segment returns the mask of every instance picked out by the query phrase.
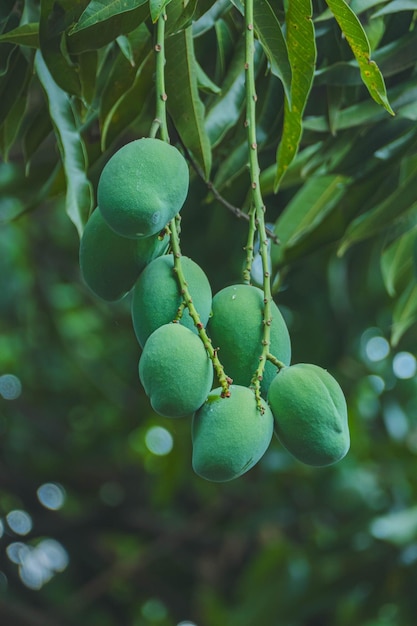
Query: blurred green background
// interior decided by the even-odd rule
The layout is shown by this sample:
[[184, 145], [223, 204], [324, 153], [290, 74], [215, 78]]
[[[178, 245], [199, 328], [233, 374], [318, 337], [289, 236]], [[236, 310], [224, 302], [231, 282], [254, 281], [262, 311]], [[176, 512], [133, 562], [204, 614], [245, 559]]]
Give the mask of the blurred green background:
[[[358, 13], [384, 77], [395, 118], [370, 99], [344, 37], [323, 0], [313, 3], [317, 63], [305, 71], [315, 77], [303, 120], [304, 130], [297, 158], [289, 168], [277, 195], [273, 195], [276, 150], [283, 129], [284, 89], [265, 52], [273, 27], [286, 27], [288, 2], [258, 3], [258, 29], [264, 40], [256, 46], [257, 132], [267, 219], [282, 241], [272, 252], [275, 299], [288, 323], [295, 362], [312, 362], [328, 369], [342, 386], [348, 402], [352, 449], [337, 465], [317, 470], [295, 461], [274, 438], [262, 461], [238, 480], [222, 484], [207, 483], [192, 472], [190, 420], [167, 420], [154, 414], [138, 380], [139, 349], [130, 320], [130, 296], [116, 303], [101, 302], [83, 283], [78, 266], [79, 234], [95, 202], [96, 181], [105, 162], [120, 145], [148, 133], [154, 116], [153, 31], [147, 3], [109, 4], [104, 22], [86, 21], [84, 9], [99, 6], [96, 1], [5, 0], [0, 3], [0, 285], [0, 625], [11, 626], [414, 626], [417, 622], [417, 323], [416, 245], [417, 229], [417, 53], [416, 2], [355, 0], [351, 4]], [[216, 200], [201, 171], [212, 157], [210, 180], [227, 203], [247, 210], [247, 152], [244, 119], [242, 16], [229, 0], [199, 0], [186, 5], [174, 0], [168, 5], [169, 53], [166, 68], [170, 138], [189, 159], [192, 185], [182, 213], [181, 250], [202, 266], [214, 291], [241, 279], [248, 224]]]
[[[78, 235], [63, 211], [47, 206], [2, 227], [0, 382], [1, 399], [0, 524], [0, 613], [3, 624], [71, 624], [176, 626], [182, 622], [205, 626], [230, 625], [322, 626], [359, 624], [363, 626], [413, 625], [416, 613], [415, 582], [417, 571], [417, 516], [415, 471], [417, 450], [415, 330], [395, 349], [389, 348], [390, 304], [380, 278], [378, 260], [365, 245], [338, 260], [331, 248], [323, 249], [290, 270], [277, 299], [287, 320], [293, 341], [294, 362], [314, 362], [328, 368], [338, 379], [347, 396], [352, 442], [347, 458], [331, 468], [313, 469], [296, 462], [274, 439], [266, 455], [254, 469], [233, 483], [211, 484], [192, 474], [189, 420], [172, 421], [153, 414], [137, 377], [138, 349], [130, 321], [129, 298], [113, 304], [98, 301], [83, 284], [78, 270]], [[205, 208], [204, 223], [194, 224], [188, 204], [183, 214], [183, 250], [201, 263], [216, 290], [236, 279], [244, 229], [221, 205]], [[234, 234], [226, 242], [219, 247], [218, 232]]]

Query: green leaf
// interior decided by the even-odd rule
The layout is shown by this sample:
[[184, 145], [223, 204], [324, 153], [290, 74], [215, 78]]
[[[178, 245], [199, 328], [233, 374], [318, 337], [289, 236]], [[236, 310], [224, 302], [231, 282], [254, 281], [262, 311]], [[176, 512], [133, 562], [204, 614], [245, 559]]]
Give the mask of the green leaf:
[[349, 179], [340, 175], [315, 176], [306, 182], [290, 201], [274, 225], [274, 230], [281, 244], [272, 247], [271, 256], [273, 267], [280, 266], [285, 258], [287, 250], [309, 236], [311, 232], [317, 229], [327, 215], [335, 208], [346, 191]]
[[393, 0], [389, 2], [384, 7], [375, 12], [372, 16], [372, 18], [376, 18], [385, 15], [399, 12], [404, 11], [413, 11], [417, 10], [417, 0]]
[[29, 23], [20, 26], [0, 36], [0, 42], [4, 42], [13, 43], [19, 45], [27, 46], [35, 48], [39, 47], [39, 23]]
[[[221, 87], [221, 96], [215, 100], [214, 104], [206, 115], [205, 125], [207, 134], [209, 136], [212, 147], [214, 147], [220, 143], [230, 128], [235, 126], [244, 108], [246, 95], [245, 84], [245, 75], [242, 69], [244, 66], [244, 45], [238, 46], [235, 54], [229, 66], [229, 70]], [[262, 49], [259, 44], [255, 46], [254, 61], [255, 73], [259, 72], [260, 64], [263, 58]]]
[[393, 322], [391, 330], [391, 343], [394, 347], [397, 346], [401, 338], [410, 327], [417, 322], [417, 286], [414, 281], [409, 283], [407, 287], [396, 302], [393, 313]]
[[147, 0], [92, 0], [88, 5], [80, 17], [76, 25], [71, 30], [71, 34], [79, 31], [102, 23], [122, 14], [136, 9], [147, 2]]
[[52, 0], [43, 0], [41, 6], [41, 14], [39, 26], [39, 41], [43, 59], [47, 66], [49, 71], [57, 85], [69, 93], [81, 97], [81, 87], [78, 70], [76, 65], [65, 52], [65, 32], [71, 22], [73, 16], [73, 12], [67, 11], [62, 1], [60, 2]]
[[213, 82], [203, 69], [199, 63], [197, 63], [197, 68], [198, 86], [201, 91], [208, 93], [217, 95], [221, 93], [221, 88]]
[[195, 57], [191, 26], [167, 38], [165, 46], [166, 56], [166, 75], [167, 107], [170, 114], [182, 140], [208, 180], [211, 168], [211, 147], [204, 123], [204, 106], [199, 96], [197, 63]]
[[156, 23], [167, 5], [171, 0], [149, 0], [151, 18], [153, 23]]
[[114, 41], [120, 36], [131, 32], [143, 23], [149, 15], [149, 5], [147, 0], [114, 0], [110, 2], [102, 2], [98, 0], [93, 0], [88, 6], [78, 21], [68, 31], [67, 41], [70, 52], [77, 53], [100, 48]]
[[93, 193], [92, 186], [86, 175], [87, 165], [86, 152], [83, 140], [78, 129], [75, 116], [70, 97], [56, 84], [42, 56], [41, 52], [37, 51], [35, 57], [35, 67], [48, 101], [50, 115], [54, 126], [65, 174], [67, 187], [66, 200], [66, 209], [67, 213], [81, 235], [89, 214], [93, 207]]
[[22, 96], [20, 96], [11, 108], [9, 113], [0, 129], [0, 151], [3, 155], [4, 161], [7, 161], [9, 152], [15, 141], [21, 127], [25, 114], [27, 102], [26, 93]]
[[267, 0], [256, 0], [254, 3], [254, 15], [255, 31], [269, 61], [272, 73], [281, 80], [287, 100], [291, 104], [291, 78], [292, 74], [287, 46], [278, 18], [273, 8]]
[[131, 86], [121, 94], [107, 114], [102, 128], [101, 145], [102, 151], [120, 136], [120, 135], [141, 113], [143, 108], [149, 97], [154, 97], [154, 77], [155, 67], [153, 50], [150, 50], [140, 65], [136, 70], [135, 78]]
[[416, 244], [417, 236], [417, 227], [397, 239], [388, 246], [383, 252], [381, 258], [381, 270], [385, 286], [389, 295], [393, 298], [397, 293], [398, 287], [403, 279], [413, 273], [413, 252]]
[[302, 117], [311, 88], [314, 75], [316, 56], [315, 33], [311, 17], [312, 9], [310, 0], [289, 0], [287, 17], [286, 21], [287, 27], [287, 38], [288, 54], [292, 73], [291, 94], [291, 104], [287, 100], [285, 104], [283, 133], [277, 152], [277, 169], [274, 186], [276, 192], [281, 180], [297, 153], [302, 134]]
[[404, 181], [399, 184], [390, 195], [381, 202], [365, 213], [361, 215], [352, 222], [348, 228], [338, 250], [338, 255], [341, 256], [355, 243], [362, 241], [379, 234], [391, 226], [395, 220], [415, 203], [417, 165], [413, 168], [408, 174]]
[[366, 34], [358, 18], [349, 6], [344, 0], [326, 0], [326, 1], [348, 42], [359, 65], [361, 77], [371, 96], [376, 102], [384, 107], [390, 114], [395, 115], [388, 100], [384, 80], [382, 75], [376, 63], [371, 60], [371, 52], [369, 42]]
[[4, 122], [10, 111], [14, 106], [17, 100], [27, 90], [31, 69], [31, 65], [17, 45], [10, 56], [6, 74], [0, 78], [0, 125]]

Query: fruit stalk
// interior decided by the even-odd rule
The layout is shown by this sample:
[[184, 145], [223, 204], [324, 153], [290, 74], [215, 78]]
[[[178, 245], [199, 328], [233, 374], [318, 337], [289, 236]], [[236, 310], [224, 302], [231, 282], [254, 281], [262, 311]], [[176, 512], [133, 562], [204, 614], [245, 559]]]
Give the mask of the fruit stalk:
[[167, 17], [164, 10], [159, 17], [157, 23], [156, 36], [156, 40], [154, 48], [155, 52], [155, 61], [156, 67], [155, 71], [156, 77], [156, 105], [155, 118], [151, 127], [149, 136], [155, 138], [159, 130], [161, 139], [169, 143], [169, 138], [166, 115], [166, 105], [167, 95], [165, 89], [165, 76], [164, 72], [165, 60], [165, 24]]
[[267, 359], [271, 357], [269, 353], [270, 337], [270, 327], [272, 322], [271, 307], [272, 293], [271, 295], [270, 275], [268, 259], [268, 242], [265, 224], [265, 214], [266, 208], [263, 201], [260, 185], [260, 168], [258, 158], [256, 131], [256, 104], [257, 98], [255, 80], [254, 55], [255, 42], [254, 33], [253, 0], [245, 0], [245, 76], [246, 98], [246, 114], [245, 125], [247, 129], [247, 135], [252, 202], [251, 211], [254, 216], [254, 228], [249, 228], [247, 247], [247, 264], [253, 251], [255, 227], [259, 231], [260, 243], [260, 252], [263, 274], [263, 289], [264, 295], [262, 351], [259, 359], [259, 363], [251, 382], [258, 400], [258, 405], [260, 408], [260, 384]]
[[225, 373], [222, 365], [217, 355], [217, 350], [213, 348], [211, 341], [206, 332], [204, 326], [201, 322], [200, 317], [193, 303], [187, 284], [182, 267], [181, 260], [181, 251], [177, 224], [180, 219], [179, 215], [170, 222], [170, 233], [172, 252], [174, 260], [174, 270], [178, 281], [185, 305], [188, 309], [200, 337], [213, 364], [214, 369], [220, 385], [222, 389], [222, 397], [230, 397], [230, 392], [229, 388], [232, 381]]
[[[181, 262], [181, 252], [179, 234], [180, 215], [176, 215], [169, 224], [170, 240], [174, 262], [174, 269], [184, 303], [188, 309], [201, 340], [211, 360], [224, 397], [230, 396], [229, 387], [232, 381], [225, 373], [222, 365], [217, 355], [217, 350], [213, 348], [211, 341], [207, 334], [192, 300], [185, 278]], [[166, 12], [162, 13], [157, 22], [157, 31], [155, 48], [156, 58], [156, 115], [149, 134], [155, 137], [159, 129], [162, 141], [169, 142], [166, 113], [166, 104], [167, 96], [165, 89], [164, 71], [165, 67], [165, 32]], [[178, 314], [181, 315], [181, 309]]]

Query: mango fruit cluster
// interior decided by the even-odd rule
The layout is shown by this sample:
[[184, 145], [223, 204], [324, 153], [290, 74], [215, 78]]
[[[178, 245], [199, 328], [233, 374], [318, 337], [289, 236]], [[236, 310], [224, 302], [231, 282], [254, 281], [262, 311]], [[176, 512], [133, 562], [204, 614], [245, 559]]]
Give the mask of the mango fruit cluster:
[[[291, 340], [284, 318], [275, 302], [271, 302], [270, 339], [268, 349], [277, 362], [266, 361], [257, 398], [253, 388], [253, 378], [259, 364], [264, 342], [264, 292], [248, 283], [226, 286], [213, 296], [209, 281], [203, 269], [190, 258], [181, 255], [180, 264], [187, 290], [180, 288], [177, 265], [170, 253], [166, 226], [181, 209], [188, 193], [188, 167], [180, 152], [168, 144], [156, 139], [140, 139], [120, 148], [104, 167], [98, 184], [98, 207], [91, 215], [80, 242], [80, 269], [85, 282], [98, 297], [111, 301], [118, 300], [130, 292], [132, 325], [141, 351], [138, 368], [139, 379], [155, 412], [166, 418], [191, 417], [192, 465], [195, 473], [209, 481], [224, 482], [237, 478], [253, 467], [266, 452], [274, 435], [297, 460], [312, 466], [331, 465], [345, 456], [349, 447], [346, 401], [339, 385], [327, 371], [313, 364], [291, 364]], [[228, 393], [216, 378], [212, 359], [213, 351], [219, 358], [229, 381]], [[198, 320], [190, 314], [191, 301], [198, 314]]]

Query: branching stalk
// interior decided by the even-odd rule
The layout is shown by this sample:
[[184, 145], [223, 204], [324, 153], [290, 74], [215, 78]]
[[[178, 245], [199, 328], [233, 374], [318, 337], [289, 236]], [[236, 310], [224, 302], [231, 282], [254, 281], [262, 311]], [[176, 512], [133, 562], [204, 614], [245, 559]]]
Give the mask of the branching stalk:
[[[263, 202], [260, 185], [260, 168], [258, 158], [256, 131], [256, 103], [257, 99], [255, 79], [254, 58], [255, 39], [254, 35], [253, 0], [245, 0], [245, 61], [246, 113], [245, 125], [247, 129], [247, 135], [252, 196], [252, 209], [255, 217], [254, 221], [260, 237], [260, 253], [262, 264], [264, 301], [262, 351], [259, 358], [259, 364], [253, 376], [251, 383], [255, 391], [259, 407], [261, 407], [260, 386], [267, 360], [274, 360], [277, 364], [284, 365], [272, 357], [269, 351], [270, 343], [270, 333], [272, 320], [271, 305], [272, 299], [268, 258], [268, 242], [265, 224], [265, 206]], [[250, 228], [246, 247], [247, 253], [247, 265], [253, 253], [254, 237], [254, 229]], [[249, 268], [246, 267], [245, 275]]]
[[[225, 373], [222, 365], [217, 355], [217, 349], [213, 348], [211, 341], [207, 334], [192, 300], [185, 277], [181, 261], [181, 252], [179, 235], [181, 218], [178, 214], [169, 223], [170, 241], [174, 262], [174, 270], [183, 300], [181, 304], [175, 321], [179, 322], [185, 307], [187, 308], [200, 337], [211, 360], [222, 391], [222, 397], [230, 397], [229, 387], [232, 381]], [[155, 49], [156, 57], [156, 114], [150, 132], [150, 137], [155, 137], [158, 132], [163, 141], [169, 142], [169, 138], [167, 126], [166, 106], [167, 96], [165, 90], [164, 70], [165, 66], [165, 48], [164, 43], [166, 14], [164, 13], [158, 18]]]

